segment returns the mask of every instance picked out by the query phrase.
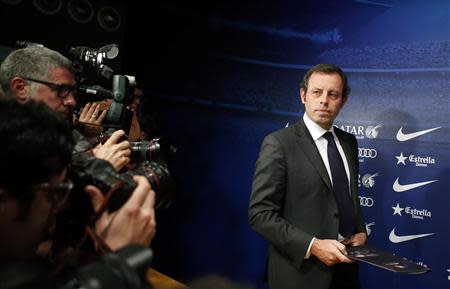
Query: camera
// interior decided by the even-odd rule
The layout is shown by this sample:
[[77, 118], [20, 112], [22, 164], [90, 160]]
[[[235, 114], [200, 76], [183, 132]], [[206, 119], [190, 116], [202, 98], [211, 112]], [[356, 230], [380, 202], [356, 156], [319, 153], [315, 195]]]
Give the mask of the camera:
[[121, 129], [128, 133], [129, 131], [132, 119], [132, 111], [129, 107], [133, 99], [132, 91], [136, 84], [136, 80], [133, 76], [121, 75], [113, 75], [112, 86], [112, 101], [109, 108], [105, 120], [104, 118], [103, 127], [108, 128]]
[[149, 141], [141, 141], [131, 142], [131, 153], [130, 158], [133, 162], [137, 162], [139, 163], [148, 160], [163, 161], [170, 152], [174, 152], [174, 150], [168, 143], [166, 138], [155, 138]]
[[80, 82], [81, 77], [89, 73], [95, 73], [108, 79], [113, 75], [113, 69], [108, 66], [104, 63], [105, 59], [113, 59], [117, 57], [119, 53], [119, 47], [115, 44], [110, 44], [97, 49], [83, 46], [71, 47], [69, 50], [69, 54], [73, 61], [74, 69], [78, 77]]
[[153, 260], [153, 252], [151, 248], [146, 247], [139, 245], [129, 245], [114, 252], [109, 253], [87, 264], [75, 264], [68, 267], [63, 273], [55, 273], [49, 264], [44, 259], [24, 260], [14, 263], [10, 263], [0, 268], [0, 288], [5, 289], [46, 289], [50, 288], [67, 289], [112, 289], [151, 288], [148, 282], [147, 276]]
[[129, 169], [124, 172], [116, 172], [111, 164], [104, 160], [94, 158], [87, 154], [81, 153], [74, 156], [69, 174], [69, 178], [73, 181], [75, 185], [72, 193], [67, 201], [68, 206], [58, 215], [56, 229], [54, 233], [54, 238], [59, 242], [73, 246], [78, 246], [85, 236], [85, 229], [90, 223], [95, 214], [88, 195], [84, 192], [84, 188], [88, 185], [93, 185], [98, 187], [108, 201], [106, 209], [109, 212], [113, 212], [121, 208], [129, 198], [133, 192], [136, 186], [133, 176], [138, 175], [142, 175], [147, 179], [155, 193], [155, 208], [166, 208], [171, 204], [175, 191], [175, 182], [169, 171], [167, 164], [162, 161], [152, 161], [148, 160], [134, 164], [134, 167]]
[[121, 249], [114, 253], [110, 253], [105, 255], [98, 261], [87, 265], [77, 270], [74, 277], [62, 287], [58, 289], [107, 289], [114, 288], [118, 289], [139, 288], [150, 288], [146, 280], [146, 275], [147, 271], [150, 267], [153, 256], [152, 249], [140, 246], [133, 245]]
[[[160, 137], [145, 141], [138, 141], [130, 142], [130, 148], [131, 152], [130, 157], [131, 163], [141, 163], [146, 161], [161, 162], [167, 163], [169, 158], [176, 150], [169, 142], [166, 137]], [[93, 145], [94, 147], [96, 144], [103, 143], [114, 133], [114, 129], [111, 128], [106, 131], [101, 133]], [[120, 142], [128, 138], [125, 136], [118, 141]]]
[[[104, 118], [102, 126], [107, 129], [108, 128], [123, 129], [126, 133], [129, 130], [132, 118], [132, 112], [128, 107], [133, 100], [133, 90], [136, 85], [136, 80], [134, 76], [126, 75], [114, 74], [114, 70], [109, 66], [105, 64], [106, 60], [111, 60], [116, 58], [119, 53], [119, 47], [115, 44], [110, 44], [97, 49], [84, 46], [69, 47], [69, 54], [72, 61], [76, 79], [78, 84], [77, 101], [80, 109], [86, 102], [102, 100], [107, 98], [112, 100], [105, 119]], [[112, 87], [110, 89], [103, 88], [104, 86]], [[102, 76], [98, 80], [97, 76]], [[94, 84], [91, 79], [95, 79]], [[110, 83], [105, 83], [106, 79]]]
[[[172, 151], [164, 138], [160, 138], [149, 141], [131, 143], [131, 163], [120, 172], [116, 172], [111, 164], [107, 161], [96, 159], [89, 154], [85, 150], [93, 147], [100, 142], [104, 142], [117, 129], [122, 129], [128, 134], [131, 125], [132, 112], [128, 107], [133, 100], [132, 92], [135, 85], [134, 77], [125, 75], [113, 74], [113, 70], [104, 64], [104, 60], [115, 58], [119, 52], [116, 45], [111, 44], [98, 49], [81, 46], [70, 48], [70, 54], [79, 80], [80, 88], [89, 93], [93, 92], [104, 97], [113, 99], [101, 127], [104, 132], [97, 139], [97, 143], [91, 137], [82, 143], [84, 152], [80, 148], [79, 153], [74, 154], [69, 176], [75, 184], [73, 192], [69, 198], [67, 208], [58, 215], [55, 238], [63, 243], [71, 245], [78, 245], [79, 241], [83, 240], [85, 227], [90, 224], [95, 214], [92, 207], [91, 202], [84, 190], [87, 185], [93, 185], [98, 187], [108, 201], [106, 209], [110, 212], [114, 212], [122, 207], [130, 197], [136, 186], [133, 176], [142, 175], [147, 179], [156, 194], [155, 203], [155, 208], [166, 208], [171, 204], [175, 190], [175, 183], [169, 171], [167, 155]], [[111, 90], [103, 89], [100, 85], [88, 86], [89, 78], [89, 72], [94, 72], [111, 82]]]
[[[135, 187], [133, 176], [140, 175], [146, 177], [156, 195], [155, 204], [155, 208], [164, 208], [170, 205], [175, 186], [174, 181], [165, 162], [145, 161], [138, 163], [132, 168], [120, 173], [116, 172], [109, 162], [102, 160], [83, 156], [83, 160], [77, 160], [72, 163], [72, 168], [69, 175], [75, 184], [75, 191], [78, 186], [81, 191], [85, 186], [90, 184], [96, 186], [105, 194], [112, 190], [114, 190], [108, 204], [108, 211], [113, 212], [120, 208], [127, 201]], [[69, 200], [71, 207], [76, 201]], [[79, 195], [74, 197], [79, 200]]]
[[[118, 190], [110, 200], [108, 209], [112, 211], [116, 210], [122, 206], [128, 198], [131, 190], [134, 189], [134, 182], [131, 178], [135, 175], [141, 175], [146, 177], [156, 194], [155, 208], [166, 208], [170, 205], [175, 189], [175, 183], [170, 173], [168, 164], [170, 156], [175, 152], [175, 148], [171, 146], [166, 138], [162, 137], [160, 138], [155, 138], [149, 141], [144, 141], [130, 142], [130, 148], [131, 152], [130, 157], [130, 165], [124, 168], [125, 172], [120, 173], [116, 173], [112, 167], [96, 160], [83, 160], [81, 166], [74, 166], [74, 168], [81, 168], [81, 170], [75, 170], [76, 174], [73, 178], [83, 184], [93, 184], [100, 188], [105, 193], [109, 191], [114, 183], [121, 180], [123, 187]], [[109, 129], [98, 137], [98, 143], [103, 143], [114, 133], [115, 129]], [[119, 142], [126, 139], [125, 135]]]

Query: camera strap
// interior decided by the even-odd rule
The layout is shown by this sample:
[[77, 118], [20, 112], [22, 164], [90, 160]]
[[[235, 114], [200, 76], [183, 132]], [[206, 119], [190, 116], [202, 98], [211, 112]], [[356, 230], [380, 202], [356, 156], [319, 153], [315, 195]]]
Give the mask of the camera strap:
[[118, 181], [113, 185], [112, 185], [110, 190], [106, 193], [105, 198], [99, 209], [98, 209], [88, 223], [86, 227], [86, 235], [91, 238], [94, 243], [96, 249], [102, 255], [112, 252], [112, 250], [101, 236], [98, 235], [95, 231], [95, 222], [98, 220], [108, 207], [108, 204], [114, 192], [124, 186], [124, 181]]
[[105, 241], [105, 240], [98, 235], [93, 227], [87, 226], [86, 229], [86, 233], [91, 239], [94, 243], [96, 250], [101, 254], [99, 255], [104, 255], [108, 253], [112, 252], [112, 250], [109, 246]]

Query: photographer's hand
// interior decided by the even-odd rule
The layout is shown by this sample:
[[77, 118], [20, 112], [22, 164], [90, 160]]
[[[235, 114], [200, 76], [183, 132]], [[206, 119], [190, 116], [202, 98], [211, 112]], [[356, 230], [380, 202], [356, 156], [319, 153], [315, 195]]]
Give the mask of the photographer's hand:
[[79, 116], [78, 121], [83, 123], [94, 124], [100, 125], [106, 116], [107, 112], [107, 109], [103, 110], [100, 114], [100, 104], [96, 103], [87, 103], [82, 110]]
[[[106, 211], [102, 214], [96, 223], [95, 231], [98, 236], [102, 237], [109, 247], [114, 251], [131, 244], [139, 244], [144, 246], [148, 246], [155, 235], [156, 229], [156, 225], [154, 209], [155, 193], [151, 188], [146, 178], [142, 176], [135, 176], [132, 178], [136, 181], [137, 185], [127, 202], [117, 211], [110, 213]], [[94, 210], [98, 210], [104, 201], [104, 197], [101, 191], [95, 186], [90, 185], [84, 190], [89, 194]]]
[[131, 153], [130, 147], [130, 143], [125, 140], [119, 143], [117, 143], [125, 134], [124, 130], [119, 130], [114, 132], [104, 144], [100, 144], [95, 147], [92, 151], [94, 156], [99, 159], [103, 159], [111, 163], [116, 171], [119, 171], [126, 165], [131, 161], [129, 157]]

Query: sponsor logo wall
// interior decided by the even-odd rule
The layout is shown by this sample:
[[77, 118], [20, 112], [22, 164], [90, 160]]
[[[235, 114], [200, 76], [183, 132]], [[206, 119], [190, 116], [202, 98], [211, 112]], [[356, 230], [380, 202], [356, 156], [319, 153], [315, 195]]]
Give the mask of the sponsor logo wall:
[[[298, 82], [311, 65], [319, 63], [335, 63], [348, 74], [351, 94], [335, 122], [336, 127], [354, 135], [358, 142], [359, 180], [359, 201], [364, 213], [370, 244], [433, 268], [431, 272], [420, 276], [411, 276], [386, 272], [374, 267], [361, 266], [361, 281], [364, 289], [395, 288], [427, 289], [434, 288], [449, 288], [450, 230], [450, 141], [449, 131], [450, 89], [449, 83], [450, 75], [449, 59], [450, 51], [449, 1], [411, 1], [401, 0], [397, 1], [350, 1], [353, 6], [344, 8], [352, 23], [347, 25], [331, 24], [339, 32], [336, 38], [330, 39], [321, 34], [323, 42], [311, 44], [318, 35], [297, 34], [299, 46], [294, 49], [288, 47], [276, 54], [272, 52], [263, 59], [257, 56], [243, 56], [231, 58], [242, 65], [232, 72], [237, 76], [247, 64], [251, 71], [258, 71], [251, 89], [234, 90], [235, 95], [246, 95], [242, 91], [248, 91], [257, 106], [274, 114], [273, 122], [281, 128], [287, 123], [296, 123], [290, 118], [298, 101]], [[320, 15], [327, 15], [337, 24], [335, 5], [327, 14], [322, 6]], [[359, 25], [353, 23], [366, 16], [368, 20]], [[233, 86], [243, 80], [230, 77]], [[255, 33], [262, 31], [262, 27], [253, 27]], [[321, 18], [317, 27], [329, 27], [323, 24]], [[295, 19], [289, 24], [301, 26]], [[262, 86], [266, 89], [261, 93], [252, 93], [260, 90]], [[267, 132], [274, 130], [267, 125]], [[283, 89], [287, 83], [290, 90]], [[315, 22], [310, 17], [306, 22]], [[275, 30], [270, 30], [271, 37]], [[301, 106], [300, 115], [304, 112]]]
[[[412, 284], [410, 288], [440, 288], [445, 285], [429, 285], [433, 284], [446, 284], [450, 278], [448, 266], [448, 250], [442, 248], [448, 248], [450, 224], [450, 212], [446, 203], [450, 202], [448, 175], [448, 144], [444, 140], [448, 140], [448, 130], [443, 130], [442, 126], [425, 123], [406, 123], [398, 125], [395, 123], [380, 123], [373, 119], [373, 124], [362, 124], [355, 123], [335, 124], [340, 128], [355, 135], [358, 140], [358, 156], [360, 164], [359, 187], [359, 199], [366, 218], [366, 228], [369, 234], [369, 243], [387, 249], [391, 252], [432, 268], [432, 272], [419, 278], [432, 281], [428, 285]], [[407, 276], [388, 276], [397, 282], [411, 282]], [[373, 269], [363, 267], [362, 274], [376, 275], [380, 273]], [[398, 288], [386, 281], [385, 288]], [[358, 119], [358, 115], [345, 117]], [[448, 270], [443, 278], [442, 270]], [[366, 284], [366, 288], [371, 288], [372, 284]], [[372, 288], [378, 288], [376, 284]]]

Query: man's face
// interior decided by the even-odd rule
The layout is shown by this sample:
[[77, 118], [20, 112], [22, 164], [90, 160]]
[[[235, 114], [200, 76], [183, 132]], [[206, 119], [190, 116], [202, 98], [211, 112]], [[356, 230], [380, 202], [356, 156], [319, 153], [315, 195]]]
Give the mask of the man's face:
[[[30, 92], [30, 99], [34, 99], [45, 103], [53, 110], [59, 113], [65, 117], [65, 118], [69, 117], [72, 111], [76, 104], [75, 96], [71, 93], [64, 97], [60, 96], [57, 90], [53, 89], [45, 84], [37, 83], [37, 87]], [[67, 85], [74, 86], [76, 83], [74, 76], [70, 71], [64, 68], [55, 68], [50, 70], [50, 79], [46, 80], [49, 82], [60, 85]]]
[[[34, 198], [30, 201], [31, 204], [23, 219], [18, 219], [20, 209], [18, 200], [14, 197], [6, 195], [5, 199], [0, 204], [2, 210], [0, 213], [0, 259], [11, 261], [15, 261], [32, 258], [35, 254], [38, 245], [43, 239], [48, 231], [54, 227], [56, 213], [62, 208], [55, 205], [50, 195], [48, 190], [42, 189], [37, 189], [34, 194]], [[66, 169], [60, 174], [50, 179], [48, 184], [55, 185], [60, 183], [65, 179], [66, 173]]]
[[305, 107], [305, 111], [309, 118], [322, 127], [327, 130], [331, 127], [341, 108], [347, 100], [342, 97], [343, 87], [343, 83], [341, 78], [338, 73], [327, 74], [318, 72], [314, 72], [309, 78], [307, 91], [300, 89], [301, 100]]

